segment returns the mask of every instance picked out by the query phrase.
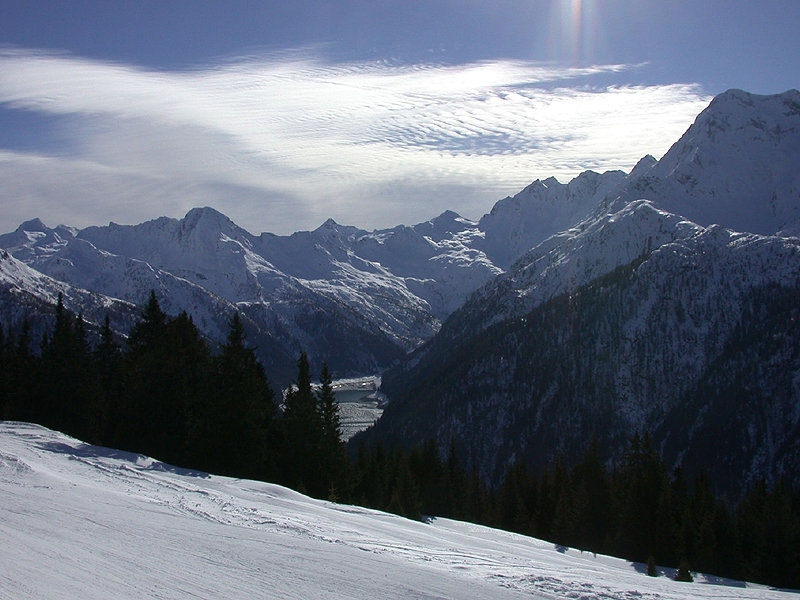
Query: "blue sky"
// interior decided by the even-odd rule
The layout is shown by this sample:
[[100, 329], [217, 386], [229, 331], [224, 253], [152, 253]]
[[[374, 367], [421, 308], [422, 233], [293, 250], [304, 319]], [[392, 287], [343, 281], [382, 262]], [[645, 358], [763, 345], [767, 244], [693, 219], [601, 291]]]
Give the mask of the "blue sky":
[[139, 222], [162, 215], [179, 217], [194, 206], [213, 206], [250, 231], [282, 233], [315, 228], [327, 218], [368, 229], [426, 221], [448, 208], [477, 219], [503, 196], [513, 194], [535, 179], [553, 176], [564, 182], [583, 170], [630, 169], [645, 153], [661, 157], [714, 95], [732, 87], [767, 95], [800, 86], [800, 2], [791, 0], [501, 0], [212, 2], [3, 0], [0, 13], [0, 232], [36, 215], [52, 226]]

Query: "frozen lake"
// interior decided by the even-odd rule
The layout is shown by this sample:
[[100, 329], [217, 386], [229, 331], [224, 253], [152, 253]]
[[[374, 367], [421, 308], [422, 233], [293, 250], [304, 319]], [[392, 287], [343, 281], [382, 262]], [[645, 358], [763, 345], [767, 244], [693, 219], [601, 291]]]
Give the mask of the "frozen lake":
[[379, 407], [379, 399], [375, 396], [375, 392], [380, 383], [380, 379], [376, 377], [370, 377], [362, 379], [334, 381], [334, 390], [336, 399], [339, 404], [340, 419], [342, 430], [342, 437], [344, 441], [349, 440], [356, 433], [370, 427], [381, 415], [384, 409]]

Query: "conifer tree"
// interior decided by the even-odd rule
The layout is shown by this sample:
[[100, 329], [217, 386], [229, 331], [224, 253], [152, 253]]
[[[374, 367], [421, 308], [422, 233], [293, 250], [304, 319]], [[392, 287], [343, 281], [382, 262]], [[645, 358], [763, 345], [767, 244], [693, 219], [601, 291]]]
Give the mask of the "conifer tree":
[[614, 511], [610, 480], [606, 469], [600, 460], [599, 443], [593, 439], [582, 461], [574, 467], [572, 473], [575, 517], [572, 534], [574, 544], [580, 544], [581, 549], [596, 552], [603, 552], [606, 541], [611, 535]]
[[161, 426], [159, 419], [162, 401], [168, 387], [168, 374], [167, 363], [173, 358], [167, 355], [166, 342], [166, 314], [162, 311], [154, 290], [151, 290], [148, 301], [141, 312], [141, 320], [132, 327], [127, 338], [127, 350], [124, 363], [122, 387], [124, 394], [120, 399], [120, 419], [114, 424], [113, 441], [114, 445], [130, 450], [146, 453], [158, 450], [155, 440], [156, 432]]
[[15, 339], [8, 342], [7, 360], [8, 378], [6, 382], [6, 386], [8, 397], [9, 414], [8, 418], [16, 420], [36, 422], [40, 411], [37, 406], [39, 394], [38, 389], [40, 385], [39, 369], [39, 363], [32, 351], [32, 340], [30, 323], [28, 319], [24, 318]]
[[186, 311], [171, 319], [162, 311], [153, 290], [142, 314], [143, 319], [132, 328], [128, 340], [128, 347], [124, 367], [124, 402], [122, 408], [123, 421], [117, 425], [118, 440], [125, 448], [144, 453], [164, 461], [189, 467], [197, 467], [195, 447], [198, 439], [198, 417], [207, 401], [211, 370], [210, 350]]
[[74, 396], [72, 400], [74, 425], [76, 435], [89, 443], [97, 444], [102, 442], [105, 423], [105, 411], [103, 393], [96, 364], [88, 337], [85, 320], [80, 312], [75, 321], [75, 333], [76, 353], [73, 357], [71, 363], [72, 376], [75, 382], [73, 389]]
[[316, 497], [325, 497], [327, 493], [319, 459], [319, 449], [322, 436], [322, 422], [317, 406], [317, 401], [312, 389], [309, 363], [306, 353], [302, 352], [298, 362], [298, 379], [290, 388], [285, 397], [283, 418], [285, 435], [283, 469], [287, 484]]
[[341, 438], [342, 434], [340, 422], [339, 407], [333, 388], [333, 379], [326, 362], [324, 363], [321, 372], [319, 389], [317, 393], [317, 408], [320, 416], [322, 429], [319, 445], [319, 459], [323, 465], [321, 474], [325, 480], [323, 484], [329, 489], [329, 498], [334, 496], [338, 497], [346, 492], [343, 488], [346, 481], [346, 472], [348, 465], [344, 444]]
[[467, 484], [466, 473], [459, 457], [456, 446], [455, 439], [451, 438], [444, 469], [445, 481], [446, 514], [453, 518], [460, 519], [464, 519], [464, 512]]
[[389, 492], [389, 484], [387, 480], [388, 465], [387, 454], [382, 443], [379, 441], [368, 453], [362, 442], [358, 449], [355, 471], [353, 495], [357, 502], [369, 508], [379, 508], [383, 506], [385, 497]]
[[42, 371], [40, 385], [38, 421], [50, 427], [91, 442], [99, 442], [95, 419], [98, 402], [99, 389], [82, 316], [74, 319], [64, 305], [63, 296], [59, 293], [54, 325], [50, 335], [43, 338], [41, 355]]
[[424, 441], [422, 446], [413, 448], [409, 456], [409, 466], [419, 484], [420, 497], [422, 505], [421, 510], [426, 515], [446, 516], [446, 508], [444, 471], [436, 439], [430, 438]]
[[210, 398], [210, 404], [204, 408], [204, 423], [200, 426], [206, 444], [204, 451], [209, 470], [241, 477], [274, 477], [274, 442], [271, 429], [276, 408], [274, 394], [268, 383], [263, 367], [256, 357], [254, 349], [247, 347], [244, 326], [237, 311], [230, 320], [227, 341], [222, 345], [220, 355], [214, 359], [215, 368], [214, 391]]
[[94, 350], [93, 357], [98, 375], [101, 390], [100, 419], [100, 430], [103, 443], [107, 444], [111, 443], [113, 423], [120, 421], [121, 371], [122, 353], [121, 346], [115, 341], [109, 315], [106, 314], [100, 332], [100, 340]]
[[675, 575], [675, 581], [682, 582], [693, 582], [693, 577], [690, 570], [688, 562], [686, 560], [682, 560]]
[[421, 520], [422, 516], [420, 510], [421, 504], [419, 496], [419, 487], [409, 467], [407, 454], [399, 450], [395, 455], [395, 463], [391, 495], [386, 510], [413, 520]]
[[651, 577], [658, 577], [658, 572], [654, 557], [651, 554], [648, 558], [646, 568], [646, 574]]
[[534, 527], [532, 517], [535, 509], [527, 505], [529, 500], [533, 505], [536, 501], [532, 499], [528, 487], [528, 468], [522, 460], [508, 468], [498, 491], [498, 523], [501, 528], [510, 531], [526, 534], [533, 533]]
[[64, 401], [65, 397], [71, 397], [70, 388], [73, 382], [68, 364], [76, 347], [76, 343], [71, 316], [67, 311], [63, 303], [63, 296], [59, 292], [55, 313], [55, 320], [52, 330], [43, 335], [41, 345], [42, 375], [40, 393], [36, 402], [38, 410], [35, 416], [36, 421], [57, 430], [75, 434], [75, 431], [67, 431], [67, 408]]
[[318, 410], [321, 416], [323, 429], [322, 434], [323, 444], [329, 449], [340, 449], [342, 435], [339, 412], [339, 408], [332, 385], [333, 381], [332, 376], [328, 368], [327, 363], [323, 363], [320, 379], [320, 386], [317, 397]]
[[11, 419], [12, 412], [13, 413], [9, 383], [9, 358], [10, 352], [7, 343], [4, 329], [0, 323], [0, 419], [5, 420]]
[[174, 318], [167, 321], [165, 353], [172, 358], [166, 364], [165, 381], [167, 385], [159, 411], [162, 427], [157, 440], [165, 461], [196, 468], [199, 422], [203, 406], [207, 405], [213, 371], [210, 350], [188, 313], [183, 311]]
[[665, 487], [666, 474], [662, 463], [653, 448], [648, 434], [642, 438], [635, 434], [624, 457], [617, 487], [617, 495], [621, 509], [621, 522], [618, 551], [626, 558], [643, 563], [652, 552], [659, 561], [657, 548], [659, 544], [657, 523], [659, 507], [665, 504], [660, 501], [660, 496]]

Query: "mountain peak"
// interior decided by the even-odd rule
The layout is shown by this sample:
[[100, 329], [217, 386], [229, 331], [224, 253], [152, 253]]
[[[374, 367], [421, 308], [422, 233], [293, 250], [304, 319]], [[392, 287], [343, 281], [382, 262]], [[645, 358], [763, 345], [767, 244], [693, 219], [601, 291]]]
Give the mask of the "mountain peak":
[[629, 175], [629, 179], [634, 179], [639, 176], [645, 173], [654, 167], [658, 162], [656, 158], [649, 154], [640, 159], [631, 171]]
[[35, 218], [28, 221], [23, 222], [16, 230], [20, 232], [24, 231], [31, 232], [37, 232], [46, 233], [50, 231], [50, 230], [39, 218]]
[[222, 232], [233, 238], [243, 237], [239, 233], [245, 233], [225, 215], [215, 209], [208, 207], [202, 207], [200, 208], [194, 208], [189, 211], [181, 222], [181, 232], [188, 235], [206, 237], [216, 239]]
[[734, 89], [717, 96], [658, 163], [647, 169], [640, 161], [625, 193], [628, 200], [645, 198], [657, 201], [662, 208], [705, 226], [716, 223], [735, 230], [770, 235], [792, 226], [800, 214], [800, 182], [797, 178], [800, 159], [800, 92], [793, 90], [774, 95], [757, 95]]
[[450, 210], [446, 210], [433, 220], [447, 220], [451, 221], [460, 218], [460, 215], [454, 211]]
[[313, 233], [325, 239], [349, 238], [355, 236], [361, 235], [365, 232], [357, 227], [349, 225], [342, 225], [338, 223], [332, 218], [328, 218], [325, 222], [316, 229]]
[[705, 110], [699, 114], [695, 122], [705, 125], [710, 121], [715, 122], [719, 121], [722, 115], [724, 124], [729, 124], [736, 129], [740, 127], [767, 125], [775, 125], [786, 119], [800, 117], [800, 92], [794, 88], [780, 94], [766, 95], [754, 94], [737, 89], [731, 89], [716, 96]]
[[196, 207], [187, 212], [183, 220], [186, 223], [191, 223], [195, 224], [201, 220], [227, 224], [232, 222], [226, 215], [211, 207]]
[[433, 225], [435, 229], [450, 232], [461, 231], [465, 225], [473, 224], [472, 222], [465, 219], [455, 212], [451, 210], [447, 210], [430, 221]]
[[744, 107], [754, 107], [758, 102], [775, 103], [795, 103], [800, 102], [800, 92], [796, 89], [790, 89], [782, 93], [767, 95], [754, 94], [740, 89], [732, 88], [716, 96], [712, 101], [710, 106], [729, 104], [734, 103]]

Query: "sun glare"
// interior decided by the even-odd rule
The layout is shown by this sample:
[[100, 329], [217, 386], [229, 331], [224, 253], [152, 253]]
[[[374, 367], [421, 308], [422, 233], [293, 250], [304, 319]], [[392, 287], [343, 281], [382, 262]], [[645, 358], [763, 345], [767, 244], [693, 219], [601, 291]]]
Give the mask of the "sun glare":
[[571, 0], [571, 18], [570, 20], [571, 24], [572, 50], [573, 59], [579, 57], [581, 52], [582, 26], [582, 0]]
[[572, 65], [591, 64], [597, 61], [596, 50], [596, 14], [595, 0], [560, 0], [558, 9], [554, 11], [549, 33], [550, 41], [549, 45], [551, 56], [560, 62]]

